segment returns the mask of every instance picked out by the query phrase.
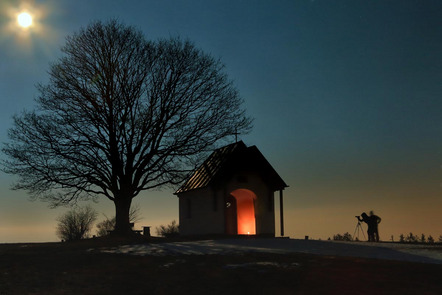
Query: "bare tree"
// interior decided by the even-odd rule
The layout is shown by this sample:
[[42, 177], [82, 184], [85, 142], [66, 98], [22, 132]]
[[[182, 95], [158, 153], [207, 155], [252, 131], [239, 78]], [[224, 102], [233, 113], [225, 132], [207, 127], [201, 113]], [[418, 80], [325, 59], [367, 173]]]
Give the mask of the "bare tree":
[[37, 109], [14, 116], [14, 126], [9, 131], [9, 141], [2, 150], [10, 159], [3, 162], [3, 171], [20, 176], [14, 188], [27, 190], [32, 198], [49, 200], [53, 206], [74, 203], [82, 199], [96, 198], [101, 195], [114, 202], [116, 210], [116, 233], [129, 233], [129, 211], [132, 199], [144, 190], [180, 183], [199, 162], [201, 155], [238, 132], [245, 133], [251, 129], [251, 119], [246, 116], [238, 92], [226, 75], [223, 64], [195, 47], [191, 42], [175, 38], [147, 41], [140, 31], [113, 20], [106, 23], [96, 22], [67, 38], [66, 44], [62, 49], [63, 56], [50, 67], [48, 85], [38, 85], [39, 96], [36, 100]]
[[92, 226], [97, 217], [97, 213], [94, 209], [89, 206], [73, 209], [67, 212], [58, 218], [57, 232], [57, 236], [66, 241], [70, 241], [83, 239], [89, 237], [88, 235], [92, 228]]

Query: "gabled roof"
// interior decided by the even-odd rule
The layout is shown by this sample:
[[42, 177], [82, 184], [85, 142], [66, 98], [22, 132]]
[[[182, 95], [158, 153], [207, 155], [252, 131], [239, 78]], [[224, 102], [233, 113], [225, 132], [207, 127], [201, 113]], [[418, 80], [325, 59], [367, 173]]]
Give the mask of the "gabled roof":
[[221, 181], [226, 181], [229, 176], [236, 172], [240, 171], [251, 172], [251, 171], [259, 173], [263, 178], [275, 191], [288, 187], [285, 183], [269, 163], [255, 146], [248, 147], [241, 141], [225, 146], [214, 151], [193, 174], [174, 194], [178, 194], [205, 187], [211, 185], [215, 185]]

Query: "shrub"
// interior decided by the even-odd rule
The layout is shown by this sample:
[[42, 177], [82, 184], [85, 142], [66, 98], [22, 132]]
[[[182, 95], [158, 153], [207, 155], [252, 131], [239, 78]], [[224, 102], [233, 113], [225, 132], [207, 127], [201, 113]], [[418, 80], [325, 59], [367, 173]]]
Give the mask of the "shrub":
[[352, 240], [352, 235], [347, 232], [343, 235], [339, 234], [333, 236], [333, 240], [340, 241], [352, 241], [353, 239]]
[[75, 208], [69, 211], [57, 218], [58, 223], [57, 228], [57, 236], [61, 239], [65, 241], [70, 241], [83, 239], [88, 238], [93, 224], [97, 217], [97, 213], [94, 209], [89, 206]]
[[114, 217], [110, 219], [106, 216], [105, 215], [106, 219], [102, 221], [97, 224], [97, 236], [101, 237], [104, 236], [108, 235], [110, 232], [114, 230], [116, 222], [116, 218]]
[[156, 231], [157, 235], [168, 238], [171, 237], [175, 237], [179, 235], [179, 226], [174, 219], [169, 225], [165, 226], [166, 225], [161, 225], [158, 227], [156, 227]]
[[[114, 230], [116, 222], [116, 220], [115, 216], [111, 218], [109, 218], [105, 215], [104, 215], [106, 219], [102, 221], [97, 224], [97, 236], [105, 236], [109, 234], [110, 232]], [[141, 220], [142, 218], [140, 215], [140, 206], [141, 205], [137, 204], [133, 206], [132, 206], [129, 213], [129, 218], [130, 222], [134, 223]]]

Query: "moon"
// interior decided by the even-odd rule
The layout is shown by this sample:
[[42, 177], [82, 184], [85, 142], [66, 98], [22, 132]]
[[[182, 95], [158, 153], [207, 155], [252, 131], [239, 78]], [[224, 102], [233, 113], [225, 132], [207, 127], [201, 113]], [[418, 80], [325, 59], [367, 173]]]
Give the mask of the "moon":
[[23, 12], [19, 14], [17, 18], [18, 23], [21, 27], [26, 28], [32, 25], [32, 17], [29, 13], [25, 12]]

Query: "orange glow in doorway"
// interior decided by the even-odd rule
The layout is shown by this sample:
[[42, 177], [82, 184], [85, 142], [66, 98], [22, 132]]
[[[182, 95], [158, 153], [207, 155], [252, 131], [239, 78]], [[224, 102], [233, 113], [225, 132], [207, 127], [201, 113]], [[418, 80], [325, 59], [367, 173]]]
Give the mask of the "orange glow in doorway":
[[237, 202], [237, 233], [241, 235], [255, 235], [256, 233], [255, 215], [254, 204], [254, 200], [256, 200], [256, 195], [252, 191], [245, 189], [237, 189], [231, 193], [235, 198]]

